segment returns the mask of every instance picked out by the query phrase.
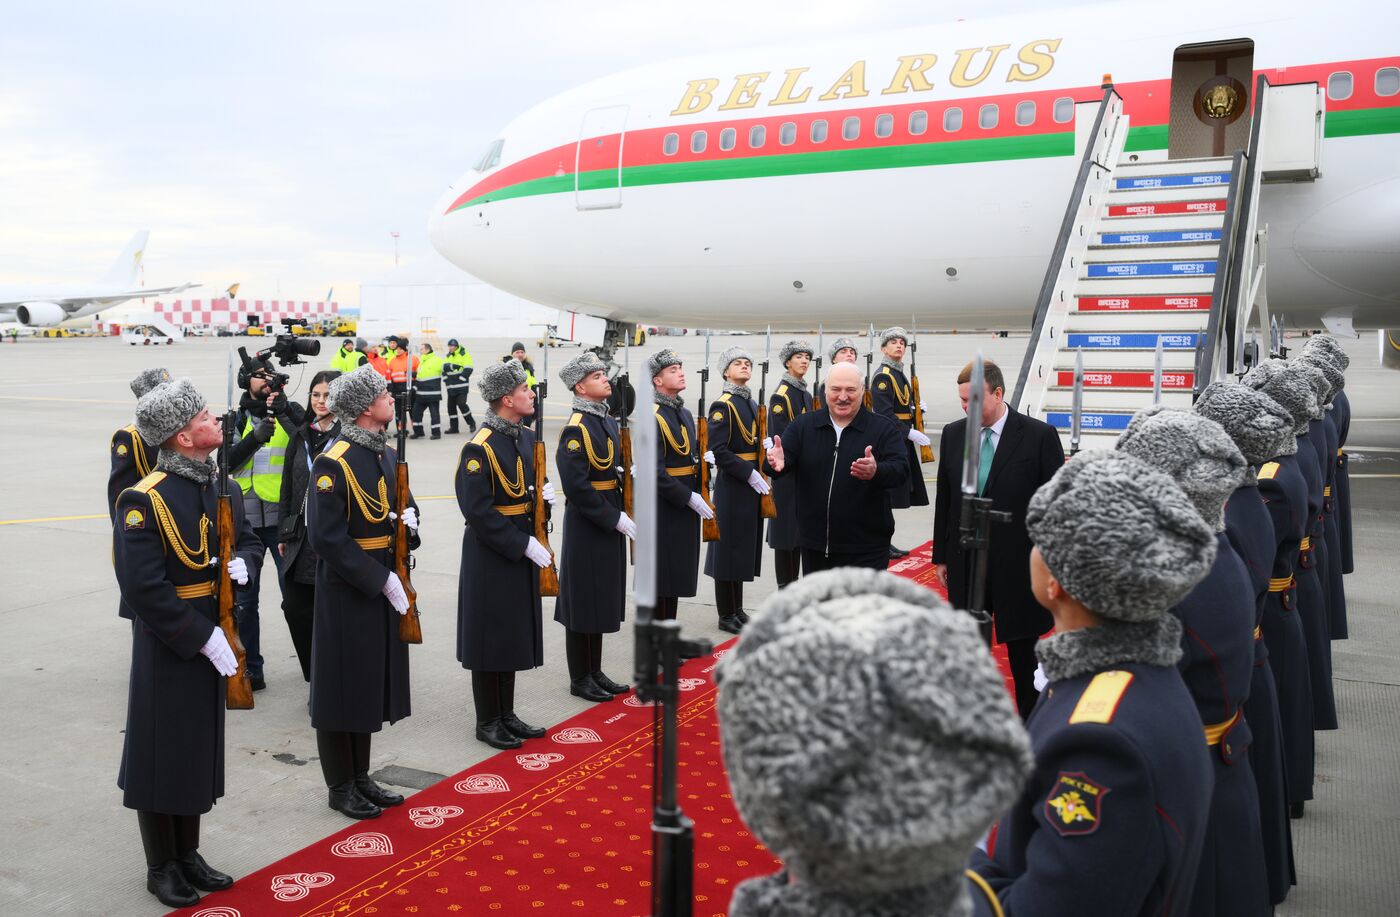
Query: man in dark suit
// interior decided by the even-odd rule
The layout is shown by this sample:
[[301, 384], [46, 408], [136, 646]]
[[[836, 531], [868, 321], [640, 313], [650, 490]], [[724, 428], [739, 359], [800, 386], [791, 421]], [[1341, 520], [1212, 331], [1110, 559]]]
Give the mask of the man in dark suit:
[[[1021, 715], [1028, 716], [1039, 695], [1034, 685], [1035, 643], [1052, 625], [1052, 618], [1032, 595], [1029, 570], [1030, 540], [1024, 523], [1030, 498], [1064, 463], [1063, 449], [1057, 431], [1046, 423], [1015, 412], [1005, 401], [1005, 381], [999, 366], [984, 361], [985, 390], [980, 428], [982, 439], [978, 494], [992, 498], [993, 510], [1011, 512], [1011, 522], [992, 524], [985, 591], [987, 609], [994, 619], [997, 639], [1006, 645]], [[955, 606], [966, 609], [971, 595], [969, 559], [959, 544], [962, 466], [967, 420], [962, 418], [943, 427], [940, 442], [932, 558]], [[958, 376], [959, 391], [964, 410], [968, 407], [971, 363]], [[990, 629], [984, 628], [984, 634], [990, 642]]]

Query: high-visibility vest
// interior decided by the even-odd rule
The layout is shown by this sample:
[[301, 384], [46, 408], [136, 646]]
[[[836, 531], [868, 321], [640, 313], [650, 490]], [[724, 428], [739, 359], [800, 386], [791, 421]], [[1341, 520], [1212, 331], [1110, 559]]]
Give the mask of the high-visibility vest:
[[444, 365], [443, 359], [435, 353], [427, 353], [420, 358], [419, 368], [416, 374], [415, 388], [423, 395], [429, 397], [441, 395]]
[[[389, 372], [388, 378], [391, 383], [402, 384], [407, 383], [409, 370], [409, 355], [401, 351], [396, 351], [392, 358], [385, 361]], [[419, 364], [419, 360], [415, 357], [412, 361], [413, 370], [416, 376]]]
[[[281, 424], [277, 422], [273, 437], [258, 449], [248, 461], [233, 473], [233, 477], [245, 495], [252, 489], [262, 501], [272, 503], [280, 502], [282, 474], [287, 446], [291, 438]], [[252, 435], [253, 423], [250, 415], [241, 434], [245, 438]]]
[[372, 351], [367, 356], [370, 365], [383, 377], [388, 380], [390, 376], [390, 371], [388, 365], [383, 356]]
[[340, 347], [334, 354], [331, 361], [331, 369], [344, 373], [352, 372], [359, 365], [358, 352], [352, 349], [348, 351]]
[[474, 367], [474, 362], [471, 353], [459, 345], [458, 347], [448, 350], [444, 358], [444, 362], [450, 366], [463, 367]]

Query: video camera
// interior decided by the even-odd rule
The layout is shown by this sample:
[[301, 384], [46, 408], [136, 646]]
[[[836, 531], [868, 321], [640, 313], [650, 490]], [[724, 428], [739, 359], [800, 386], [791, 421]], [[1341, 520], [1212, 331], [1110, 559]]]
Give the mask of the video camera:
[[319, 340], [298, 338], [290, 329], [298, 323], [295, 319], [285, 318], [281, 321], [285, 331], [277, 335], [272, 346], [257, 352], [254, 356], [250, 357], [245, 347], [238, 348], [242, 366], [238, 374], [238, 386], [246, 390], [254, 377], [263, 379], [271, 393], [282, 392], [290, 380], [289, 375], [272, 371], [270, 359], [275, 357], [281, 367], [305, 363], [300, 357], [318, 355], [320, 351]]

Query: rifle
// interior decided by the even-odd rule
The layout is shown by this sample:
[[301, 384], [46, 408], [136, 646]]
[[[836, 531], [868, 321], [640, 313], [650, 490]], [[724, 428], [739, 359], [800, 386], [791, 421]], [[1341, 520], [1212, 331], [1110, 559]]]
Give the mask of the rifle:
[[[548, 537], [550, 527], [548, 506], [543, 496], [547, 470], [543, 426], [548, 383], [548, 358], [549, 348], [545, 346], [542, 358], [542, 375], [537, 379], [535, 409], [535, 441], [533, 445], [534, 477], [534, 501], [533, 510], [534, 536], [541, 546], [553, 556]], [[559, 595], [560, 586], [556, 567], [552, 559], [547, 567], [539, 568], [539, 590], [542, 597], [554, 597]], [[547, 328], [547, 335], [553, 332]]]
[[[624, 371], [620, 377], [619, 420], [621, 447], [623, 512], [635, 520], [634, 509], [634, 477], [632, 472], [633, 452], [631, 433], [629, 424], [628, 391], [630, 384], [630, 346], [633, 338], [629, 336], [627, 347], [624, 351]], [[636, 554], [636, 543], [634, 539], [629, 545], [630, 557], [635, 564]]]
[[[756, 437], [757, 453], [756, 467], [760, 476], [764, 478], [762, 470], [766, 453], [764, 442], [767, 437], [766, 378], [768, 370], [771, 347], [771, 326], [768, 327], [765, 348], [765, 358], [762, 364], [762, 374], [757, 409], [757, 433]], [[760, 510], [761, 518], [769, 519], [776, 518], [777, 510], [771, 492], [760, 495]]]
[[400, 616], [399, 639], [405, 644], [422, 644], [422, 636], [415, 590], [410, 581], [410, 572], [415, 565], [409, 546], [409, 531], [403, 517], [410, 504], [409, 473], [405, 454], [409, 423], [409, 414], [414, 378], [411, 354], [407, 354], [405, 390], [400, 394], [400, 414], [397, 425], [397, 449], [395, 475], [395, 504], [397, 515], [393, 537], [394, 571], [403, 587], [409, 603], [408, 611]]
[[1076, 348], [1076, 361], [1074, 373], [1072, 394], [1070, 452], [1071, 456], [1075, 455], [1080, 451], [1081, 439], [1083, 404], [1084, 374], [1083, 352], [1082, 348]]
[[222, 561], [215, 571], [219, 620], [219, 626], [235, 655], [237, 666], [235, 674], [226, 680], [226, 708], [236, 710], [254, 709], [254, 699], [246, 667], [246, 651], [239, 637], [234, 612], [234, 587], [226, 566], [235, 555], [236, 544], [233, 501], [228, 462], [236, 421], [236, 412], [233, 401], [233, 359], [230, 351], [228, 378], [228, 409], [221, 419], [222, 444], [218, 454], [216, 527], [217, 531], [217, 557]]
[[[910, 347], [911, 395], [913, 415], [913, 428], [921, 433], [925, 433], [924, 422], [924, 415], [921, 404], [920, 387], [916, 366], [917, 360], [917, 318], [911, 315], [911, 336]], [[920, 463], [927, 463], [935, 461], [935, 457], [929, 444], [919, 447]]]
[[812, 410], [820, 410], [822, 406], [822, 399], [816, 394], [820, 389], [820, 384], [821, 370], [823, 362], [824, 344], [824, 330], [823, 325], [819, 323], [819, 341], [818, 352], [815, 356], [814, 360], [816, 369], [813, 387]]
[[[710, 467], [704, 456], [709, 450], [707, 404], [705, 398], [705, 391], [710, 371], [710, 356], [711, 336], [706, 334], [704, 363], [700, 371], [701, 384], [699, 409], [696, 415], [697, 421], [697, 447], [700, 459], [700, 494], [713, 514], [714, 506], [710, 494]], [[720, 532], [716, 516], [702, 521], [702, 542], [714, 542], [720, 540]]]
[[985, 609], [985, 589], [991, 527], [992, 522], [1009, 522], [1013, 516], [1010, 512], [992, 510], [992, 500], [978, 493], [983, 403], [985, 396], [985, 379], [982, 353], [979, 349], [975, 356], [971, 375], [964, 441], [964, 452], [961, 487], [959, 542], [966, 554], [969, 578], [969, 611], [982, 628], [991, 628], [991, 618]]
[[865, 357], [866, 365], [866, 372], [865, 389], [863, 398], [864, 406], [867, 410], [873, 410], [873, 397], [871, 391], [871, 378], [874, 346], [874, 337], [873, 322], [869, 326], [867, 353]]

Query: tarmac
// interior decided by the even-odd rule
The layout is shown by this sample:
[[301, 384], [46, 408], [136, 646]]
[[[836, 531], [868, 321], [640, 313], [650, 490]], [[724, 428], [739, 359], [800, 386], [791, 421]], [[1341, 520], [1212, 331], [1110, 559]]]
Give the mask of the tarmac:
[[[228, 351], [238, 343], [266, 346], [266, 339], [192, 338], [171, 346], [130, 347], [112, 338], [25, 339], [0, 345], [0, 421], [12, 440], [0, 453], [0, 553], [8, 573], [0, 599], [5, 665], [0, 670], [0, 788], [8, 813], [0, 843], [0, 914], [157, 914], [165, 910], [145, 891], [143, 858], [134, 814], [123, 808], [115, 779], [123, 741], [131, 626], [118, 617], [105, 489], [110, 435], [131, 420], [134, 402], [126, 383], [142, 368], [158, 364], [192, 378], [216, 411], [225, 408]], [[1400, 515], [1400, 399], [1395, 376], [1377, 368], [1375, 333], [1346, 345], [1353, 358], [1346, 385], [1353, 409], [1350, 444], [1357, 572], [1347, 578], [1351, 637], [1333, 646], [1340, 731], [1319, 734], [1316, 797], [1294, 829], [1298, 882], [1279, 915], [1390, 915], [1395, 909], [1400, 842], [1400, 599]], [[328, 807], [306, 706], [308, 696], [280, 610], [277, 582], [269, 574], [261, 585], [262, 637], [268, 687], [256, 695], [256, 710], [228, 712], [226, 795], [204, 820], [201, 851], [214, 866], [240, 877], [348, 825]], [[465, 435], [412, 441], [408, 450], [423, 539], [415, 572], [425, 643], [411, 650], [414, 714], [374, 736], [371, 771], [409, 793], [497, 753], [473, 739], [469, 676], [454, 660], [456, 597], [462, 519], [453, 497], [453, 472]], [[954, 376], [977, 347], [1014, 377], [1026, 345], [1025, 336], [924, 335], [918, 361], [931, 436], [960, 414]], [[552, 623], [551, 600], [545, 600], [545, 666], [518, 679], [517, 710], [527, 722], [552, 726], [589, 706], [568, 694], [561, 627]], [[685, 358], [692, 408], [698, 401], [703, 336], [655, 337], [629, 353], [633, 370], [654, 350], [670, 346]], [[701, 576], [698, 595], [679, 606], [687, 633], [721, 642], [710, 581]], [[578, 351], [567, 346], [549, 352], [551, 391], [544, 415], [550, 460], [570, 399], [553, 373]], [[898, 510], [895, 543], [908, 548], [931, 538], [932, 509]], [[604, 643], [604, 669], [624, 682], [633, 670], [627, 626]], [[763, 576], [745, 590], [745, 606], [752, 609], [774, 590], [771, 553], [765, 551]], [[294, 398], [304, 402], [306, 383], [338, 342], [325, 340], [326, 352], [292, 373]], [[500, 358], [509, 340], [469, 340], [478, 368]], [[737, 341], [762, 360], [764, 338], [711, 338], [712, 355]], [[537, 373], [543, 370], [542, 352], [527, 338]], [[479, 421], [485, 407], [474, 391], [471, 403]], [[923, 466], [931, 489], [936, 465]], [[720, 393], [713, 373], [706, 396]], [[781, 370], [769, 370], [770, 390]]]

